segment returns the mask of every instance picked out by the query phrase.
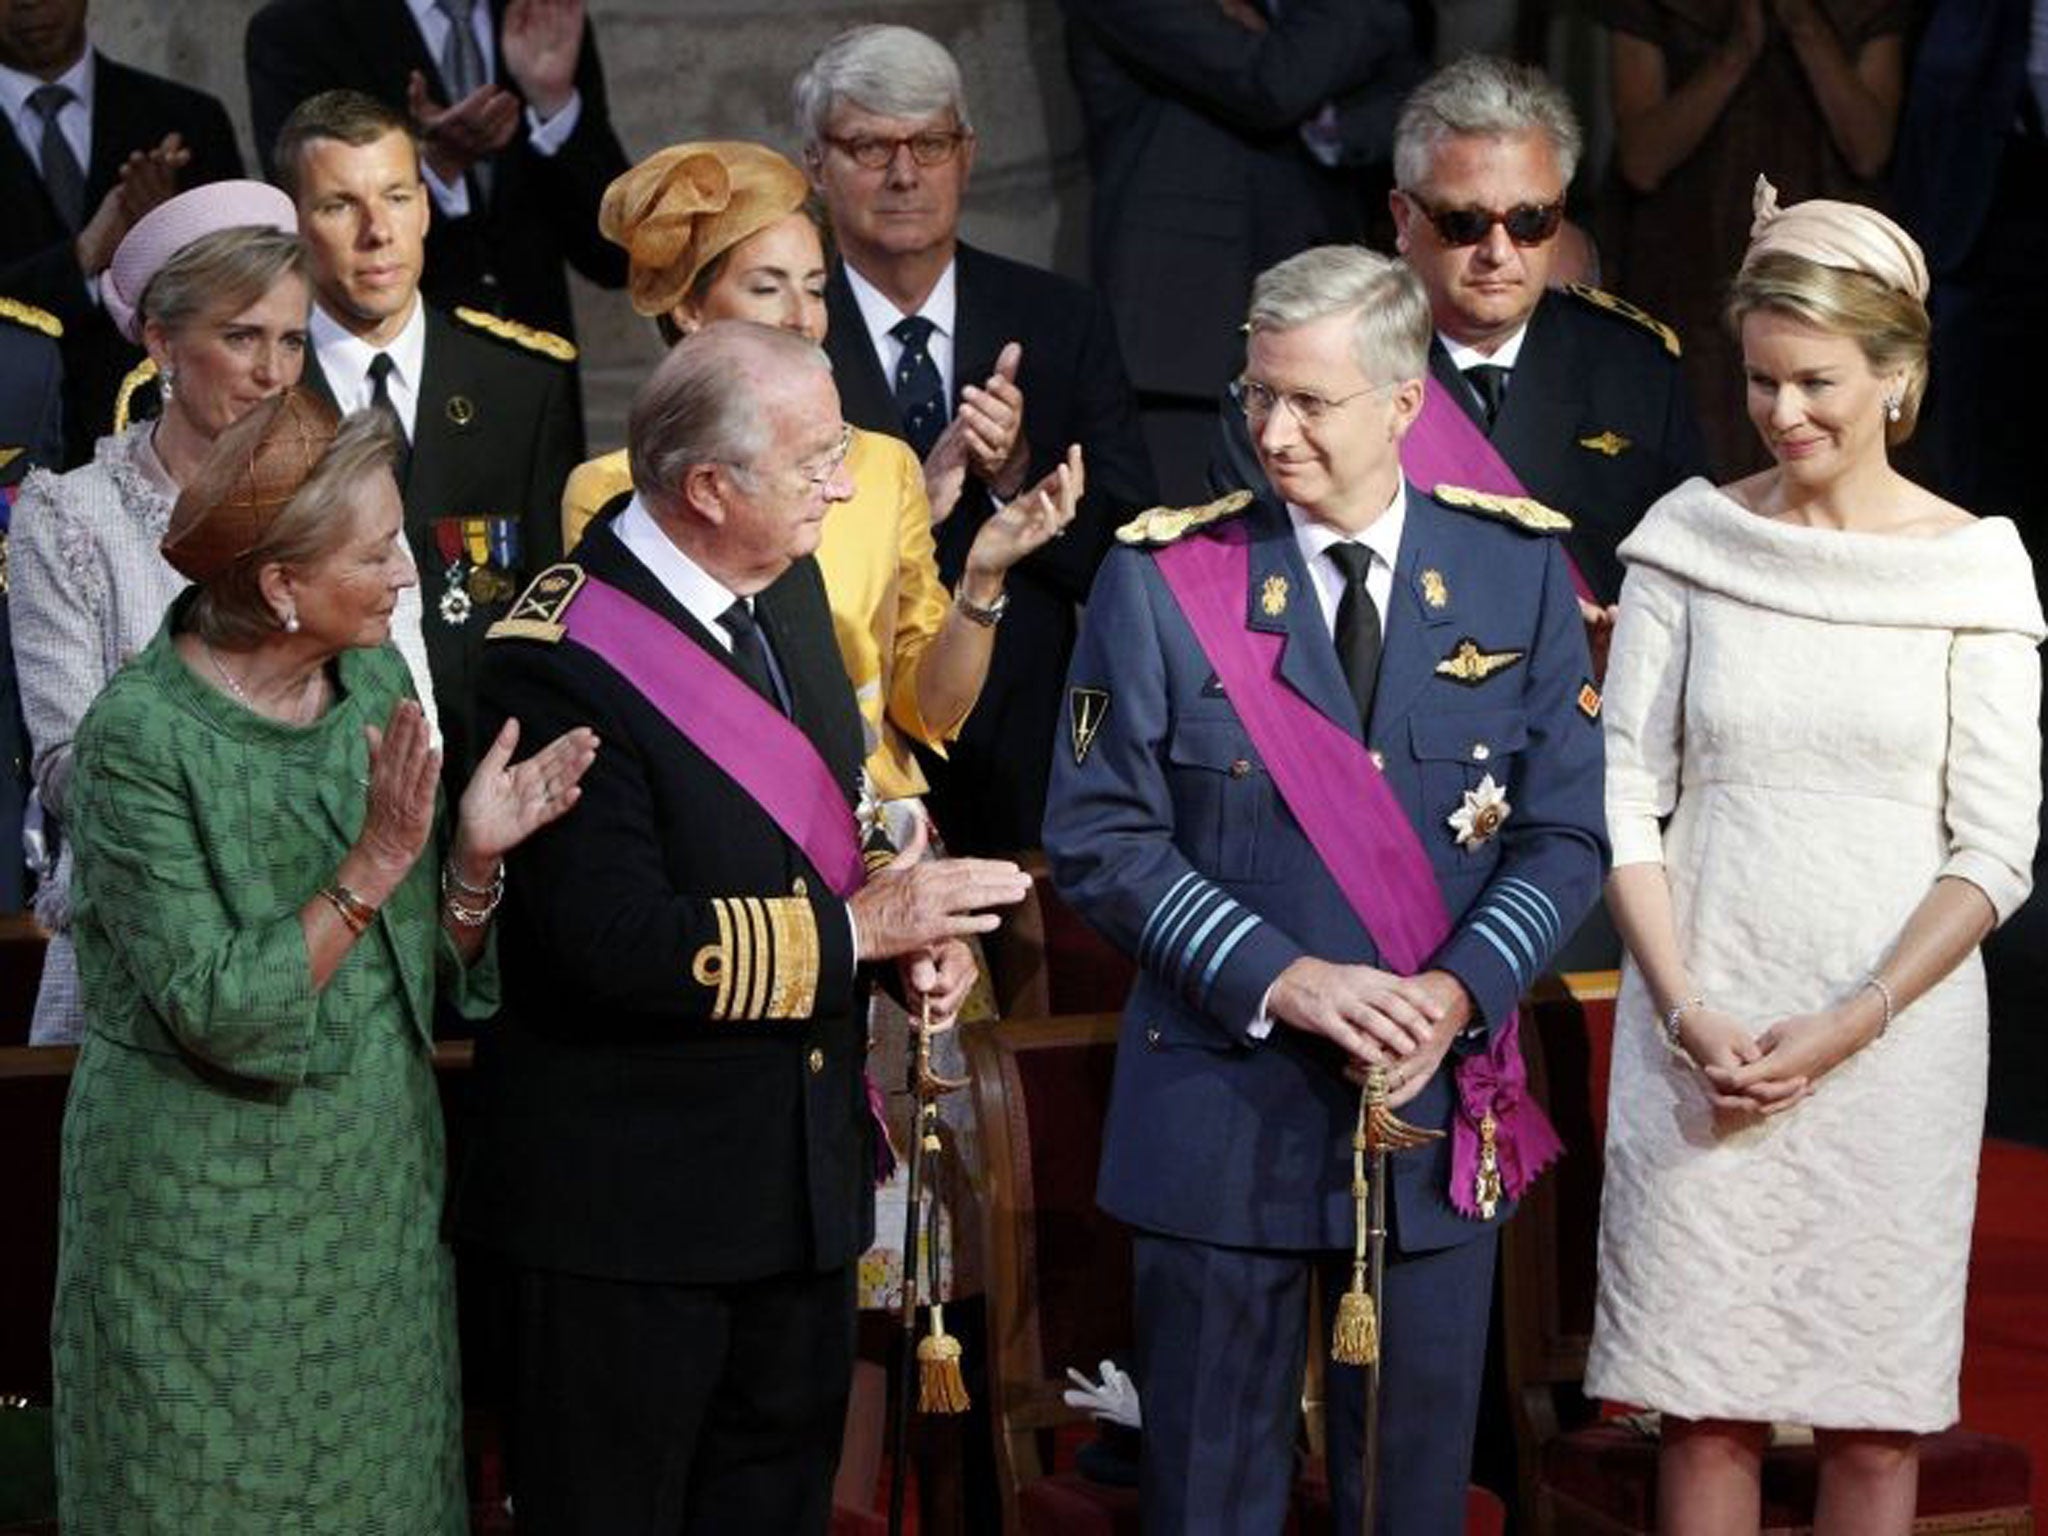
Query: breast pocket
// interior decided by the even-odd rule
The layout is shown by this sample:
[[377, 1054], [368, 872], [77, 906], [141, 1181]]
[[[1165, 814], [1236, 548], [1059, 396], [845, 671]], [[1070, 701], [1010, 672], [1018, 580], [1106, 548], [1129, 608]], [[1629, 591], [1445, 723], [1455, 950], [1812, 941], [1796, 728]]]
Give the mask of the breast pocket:
[[1527, 746], [1526, 718], [1521, 708], [1416, 716], [1411, 719], [1411, 749], [1419, 767], [1424, 799], [1426, 844], [1439, 835], [1464, 859], [1490, 859], [1496, 854], [1498, 833], [1460, 848], [1450, 819], [1474, 797], [1488, 777], [1507, 796], [1509, 807], [1503, 827], [1511, 824], [1517, 783], [1518, 756]]
[[1170, 787], [1174, 803], [1176, 843], [1200, 871], [1223, 882], [1254, 882], [1279, 878], [1285, 864], [1284, 852], [1270, 835], [1281, 820], [1276, 789], [1241, 724], [1233, 717], [1182, 719], [1177, 723], [1167, 746]]

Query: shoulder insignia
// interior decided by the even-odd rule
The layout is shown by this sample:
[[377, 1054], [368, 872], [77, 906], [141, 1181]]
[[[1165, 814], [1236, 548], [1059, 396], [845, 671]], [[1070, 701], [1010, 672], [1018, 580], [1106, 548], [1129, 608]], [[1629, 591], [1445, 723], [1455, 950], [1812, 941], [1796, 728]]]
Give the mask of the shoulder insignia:
[[486, 640], [515, 638], [536, 640], [551, 644], [559, 642], [567, 633], [559, 619], [588, 578], [578, 564], [563, 562], [548, 567], [534, 578], [506, 616], [492, 625], [486, 633]]
[[1588, 722], [1597, 722], [1602, 708], [1602, 698], [1600, 692], [1591, 679], [1587, 678], [1583, 680], [1575, 700], [1578, 710]]
[[1673, 358], [1683, 355], [1680, 339], [1673, 329], [1636, 305], [1613, 294], [1586, 284], [1575, 283], [1568, 286], [1568, 292], [1586, 303], [1634, 322], [1655, 335]]
[[559, 335], [499, 317], [471, 307], [458, 307], [453, 312], [454, 318], [473, 330], [507, 341], [560, 362], [574, 362], [579, 354], [574, 344]]
[[146, 357], [124, 376], [116, 394], [112, 416], [112, 431], [117, 434], [129, 427], [134, 397], [139, 391], [158, 377], [159, 369], [154, 359]]
[[1431, 493], [1441, 504], [1512, 525], [1532, 534], [1555, 534], [1569, 531], [1573, 525], [1570, 518], [1532, 498], [1507, 495], [1440, 483]]
[[55, 315], [38, 307], [0, 295], [0, 318], [39, 332], [53, 339], [61, 339], [64, 333], [63, 323]]
[[1117, 530], [1116, 537], [1120, 543], [1135, 546], [1161, 546], [1175, 541], [1188, 533], [1240, 512], [1254, 500], [1252, 492], [1241, 488], [1201, 506], [1185, 508], [1154, 507], [1139, 514]]

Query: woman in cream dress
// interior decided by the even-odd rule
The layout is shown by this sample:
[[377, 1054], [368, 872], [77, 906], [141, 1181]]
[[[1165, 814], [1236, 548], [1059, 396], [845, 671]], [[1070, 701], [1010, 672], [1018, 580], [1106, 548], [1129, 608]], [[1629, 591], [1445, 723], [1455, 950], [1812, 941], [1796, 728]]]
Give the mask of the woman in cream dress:
[[1620, 551], [1629, 567], [1607, 680], [1608, 810], [1615, 865], [1608, 898], [1629, 950], [1617, 1019], [1590, 1392], [1663, 1411], [1659, 1528], [1676, 1534], [1757, 1530], [1761, 1455], [1774, 1420], [1813, 1426], [1822, 1467], [1816, 1531], [1842, 1536], [1907, 1532], [1915, 1512], [1917, 1437], [1955, 1422], [1966, 1274], [1987, 1067], [1986, 999], [1978, 944], [2028, 894], [2038, 806], [2041, 609], [2014, 525], [1949, 506], [1891, 469], [1886, 450], [1910, 432], [1926, 379], [1926, 267], [1917, 246], [1891, 220], [1854, 205], [1811, 201], [1782, 211], [1760, 181], [1757, 223], [1729, 308], [1744, 350], [1750, 414], [1776, 467], [1720, 490], [1692, 480], [1659, 501]]

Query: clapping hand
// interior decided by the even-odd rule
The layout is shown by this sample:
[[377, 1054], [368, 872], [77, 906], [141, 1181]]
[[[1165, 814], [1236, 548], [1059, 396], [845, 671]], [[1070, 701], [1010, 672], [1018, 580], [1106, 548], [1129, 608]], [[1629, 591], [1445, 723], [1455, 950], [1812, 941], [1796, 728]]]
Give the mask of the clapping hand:
[[927, 835], [921, 821], [914, 835], [889, 864], [874, 873], [848, 901], [858, 936], [861, 960], [895, 958], [931, 950], [938, 942], [993, 930], [1000, 920], [990, 908], [1014, 905], [1030, 892], [1030, 878], [1012, 861], [970, 858], [926, 860]]
[[1053, 539], [1062, 536], [1074, 518], [1086, 484], [1081, 446], [1071, 445], [1064, 461], [1030, 490], [991, 515], [976, 534], [966, 562], [966, 573], [997, 579], [1019, 561]]
[[475, 163], [497, 153], [510, 142], [518, 126], [520, 106], [517, 95], [495, 84], [484, 84], [455, 104], [443, 108], [430, 96], [424, 76], [417, 69], [410, 74], [408, 86], [408, 110], [419, 133], [425, 158], [436, 176], [444, 183], [458, 183]]
[[179, 173], [190, 163], [191, 153], [178, 133], [171, 132], [149, 150], [130, 152], [119, 169], [116, 180], [77, 237], [75, 247], [81, 271], [94, 277], [106, 269], [122, 239], [139, 219], [176, 193]]
[[365, 726], [369, 755], [368, 795], [364, 823], [356, 844], [394, 887], [416, 862], [431, 832], [441, 756], [419, 703], [406, 699], [395, 706], [384, 729]]
[[584, 27], [584, 0], [513, 0], [505, 12], [500, 44], [506, 72], [518, 85], [525, 98], [543, 121], [555, 116], [573, 98]]
[[518, 721], [508, 719], [475, 769], [460, 799], [456, 842], [457, 860], [480, 876], [469, 883], [484, 884], [503, 856], [540, 828], [567, 812], [580, 797], [580, 780], [593, 762], [599, 746], [596, 733], [585, 726], [566, 731], [538, 752], [516, 765], [510, 761], [519, 739]]
[[963, 431], [968, 459], [973, 472], [1003, 498], [1013, 493], [1028, 469], [1029, 446], [1023, 432], [1024, 397], [1016, 382], [1022, 354], [1021, 344], [1012, 340], [1001, 349], [994, 370], [982, 386], [966, 385], [955, 420]]

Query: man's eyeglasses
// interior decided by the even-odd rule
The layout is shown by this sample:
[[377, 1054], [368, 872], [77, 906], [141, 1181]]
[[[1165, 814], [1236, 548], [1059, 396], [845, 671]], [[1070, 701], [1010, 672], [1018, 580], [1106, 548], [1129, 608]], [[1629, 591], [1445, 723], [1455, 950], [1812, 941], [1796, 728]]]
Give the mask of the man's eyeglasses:
[[822, 490], [842, 468], [849, 456], [854, 443], [854, 430], [851, 425], [845, 425], [834, 448], [826, 454], [795, 466], [797, 474], [815, 490]]
[[951, 160], [971, 135], [968, 129], [956, 128], [949, 130], [926, 130], [912, 135], [897, 137], [863, 136], [856, 137], [822, 136], [824, 142], [839, 150], [864, 170], [883, 170], [893, 163], [899, 150], [907, 148], [914, 162], [921, 167], [934, 167]]
[[1370, 386], [1340, 398], [1332, 399], [1310, 391], [1277, 392], [1264, 384], [1241, 378], [1227, 386], [1230, 396], [1243, 412], [1248, 422], [1255, 427], [1266, 421], [1277, 406], [1283, 406], [1302, 428], [1311, 430], [1320, 424], [1335, 410], [1359, 398], [1391, 388], [1391, 383]]
[[1427, 218], [1445, 246], [1466, 247], [1485, 241], [1495, 224], [1503, 226], [1514, 245], [1526, 247], [1538, 246], [1555, 237], [1562, 223], [1565, 203], [1562, 198], [1543, 204], [1519, 204], [1503, 212], [1475, 207], [1433, 209], [1418, 195], [1404, 189], [1401, 194]]

